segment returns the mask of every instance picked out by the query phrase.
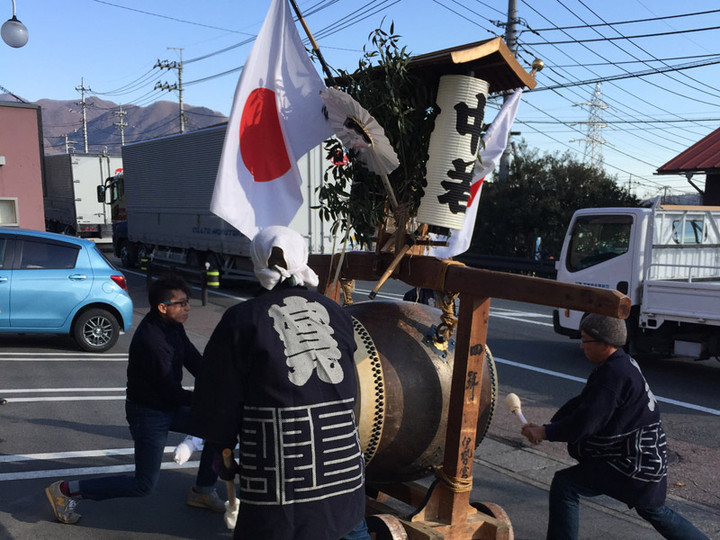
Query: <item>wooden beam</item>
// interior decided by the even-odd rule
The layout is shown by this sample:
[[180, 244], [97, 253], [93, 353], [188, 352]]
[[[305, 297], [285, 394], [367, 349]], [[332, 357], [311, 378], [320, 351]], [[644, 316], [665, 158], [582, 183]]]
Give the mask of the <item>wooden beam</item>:
[[[630, 299], [617, 291], [564, 283], [547, 279], [469, 267], [459, 264], [447, 266], [447, 262], [433, 257], [410, 255], [404, 258], [392, 276], [411, 286], [445, 290], [449, 292], [484, 297], [499, 298], [588, 312], [592, 312], [620, 318], [628, 318], [631, 306]], [[368, 281], [377, 281], [392, 261], [393, 255], [362, 252], [346, 253], [341, 273], [344, 278]], [[330, 255], [311, 255], [309, 264], [321, 277], [320, 291], [324, 290], [330, 264]]]

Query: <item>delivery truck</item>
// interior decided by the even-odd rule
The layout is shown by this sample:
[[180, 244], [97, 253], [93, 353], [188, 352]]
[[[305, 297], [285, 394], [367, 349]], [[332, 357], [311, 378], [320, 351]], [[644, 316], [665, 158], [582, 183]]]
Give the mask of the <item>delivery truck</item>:
[[[687, 357], [697, 359], [718, 358], [720, 352], [720, 207], [660, 205], [658, 201], [650, 208], [591, 208], [576, 211], [567, 230], [557, 268], [557, 281], [617, 290], [631, 298], [632, 306], [627, 323], [629, 352], [638, 356], [659, 357]], [[583, 312], [555, 309], [553, 316], [554, 329], [558, 333], [579, 339], [579, 326]]]
[[98, 200], [97, 193], [97, 185], [123, 168], [121, 155], [72, 153], [45, 156], [45, 180], [44, 201], [46, 230], [90, 239], [98, 243], [110, 245], [112, 238], [112, 223], [109, 206]]
[[[204, 270], [207, 266], [220, 272], [220, 279], [235, 278], [249, 278], [253, 276], [249, 253], [250, 240], [228, 223], [209, 211], [227, 125], [223, 124], [191, 132], [125, 145], [122, 151], [123, 164], [122, 189], [116, 189], [124, 198], [124, 211], [128, 220], [116, 223], [113, 228], [113, 249], [124, 265], [137, 265], [141, 259], [152, 258], [152, 262]], [[306, 237], [310, 253], [330, 253], [333, 248], [333, 237], [330, 233], [330, 224], [323, 222], [314, 207], [319, 204], [316, 191], [330, 162], [326, 158], [320, 145], [301, 158], [298, 163], [303, 180], [304, 202], [289, 226]]]

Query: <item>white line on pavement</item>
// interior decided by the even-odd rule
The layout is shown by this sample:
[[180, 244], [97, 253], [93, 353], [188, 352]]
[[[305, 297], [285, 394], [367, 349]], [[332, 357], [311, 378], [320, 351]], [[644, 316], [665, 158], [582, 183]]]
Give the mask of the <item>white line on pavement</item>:
[[[79, 476], [98, 475], [124, 473], [134, 471], [134, 464], [120, 465], [96, 467], [89, 467], [58, 469], [38, 470], [13, 473], [0, 473], [0, 482], [8, 481], [47, 478], [63, 478]], [[160, 469], [179, 469], [194, 468], [199, 466], [199, 461], [189, 461], [181, 465], [174, 462], [163, 462]]]
[[114, 358], [94, 357], [78, 357], [54, 358], [58, 354], [50, 353], [54, 357], [43, 358], [45, 357], [24, 358], [4, 357], [0, 357], [0, 362], [21, 362], [25, 363], [30, 362], [79, 362], [88, 363], [92, 361], [111, 362], [127, 362], [127, 356]]
[[50, 393], [73, 392], [125, 392], [126, 387], [103, 388], [100, 387], [96, 388], [51, 388], [29, 389], [0, 389], [0, 395], [3, 395], [15, 393]]
[[[577, 382], [584, 384], [586, 379], [581, 378], [558, 372], [516, 362], [496, 357], [493, 357], [496, 363], [503, 364], [560, 378]], [[670, 404], [681, 407], [714, 415], [720, 416], [720, 410], [710, 408], [659, 396], [655, 395], [657, 401]]]
[[127, 353], [105, 353], [101, 355], [87, 354], [76, 352], [78, 353], [46, 352], [0, 352], [0, 358], [7, 356], [18, 357], [35, 357], [42, 356], [65, 357], [64, 356], [82, 359], [96, 359], [111, 358], [115, 357], [120, 358], [127, 358]]

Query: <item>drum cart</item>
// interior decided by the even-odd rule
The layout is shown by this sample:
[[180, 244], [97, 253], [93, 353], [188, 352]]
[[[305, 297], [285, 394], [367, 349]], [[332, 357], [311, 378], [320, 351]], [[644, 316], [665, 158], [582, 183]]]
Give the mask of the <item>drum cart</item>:
[[[489, 502], [477, 503], [470, 500], [479, 398], [474, 391], [482, 382], [490, 303], [492, 297], [604, 314], [626, 319], [630, 309], [630, 299], [616, 291], [559, 283], [551, 280], [471, 268], [458, 263], [425, 256], [407, 255], [396, 266], [393, 276], [412, 286], [459, 294], [460, 299], [454, 363], [443, 464], [439, 482], [430, 490], [415, 482], [367, 486], [378, 494], [367, 501], [367, 515], [377, 538], [423, 540], [513, 539], [513, 529], [507, 514], [497, 505]], [[395, 257], [390, 253], [371, 253], [353, 252], [345, 255], [340, 271], [341, 278], [374, 281], [380, 279]], [[339, 297], [338, 289], [330, 290], [331, 256], [317, 255], [310, 258], [310, 264], [321, 276], [320, 291]], [[409, 515], [400, 516], [392, 505], [392, 498], [416, 509]]]

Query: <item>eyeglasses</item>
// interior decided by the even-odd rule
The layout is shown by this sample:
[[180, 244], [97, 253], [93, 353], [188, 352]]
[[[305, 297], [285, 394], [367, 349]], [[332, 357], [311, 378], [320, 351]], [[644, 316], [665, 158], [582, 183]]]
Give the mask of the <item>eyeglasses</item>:
[[181, 307], [185, 307], [189, 304], [189, 300], [187, 299], [182, 299], [184, 300], [166, 302], [162, 302], [162, 304], [168, 306], [177, 305]]
[[590, 343], [601, 342], [598, 340], [581, 340], [582, 345], [583, 344]]

